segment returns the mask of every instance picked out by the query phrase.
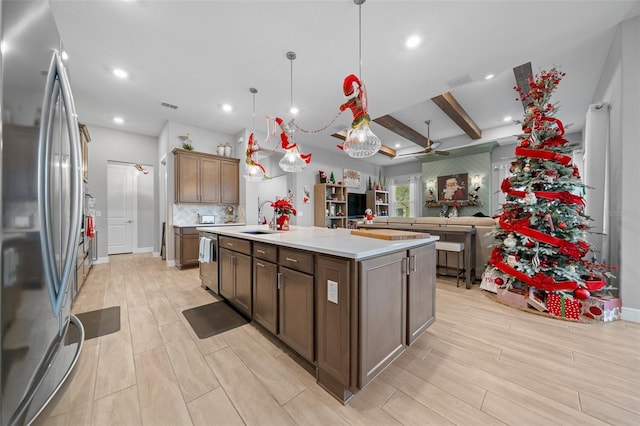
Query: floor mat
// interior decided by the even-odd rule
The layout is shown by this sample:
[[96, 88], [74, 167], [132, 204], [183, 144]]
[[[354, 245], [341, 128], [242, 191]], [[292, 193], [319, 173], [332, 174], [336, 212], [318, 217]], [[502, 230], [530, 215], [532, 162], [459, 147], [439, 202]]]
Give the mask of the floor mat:
[[189, 309], [182, 312], [196, 334], [201, 340], [232, 329], [247, 323], [247, 320], [224, 302], [220, 301]]
[[[86, 340], [114, 333], [120, 330], [120, 305], [83, 313], [75, 314], [82, 324], [85, 332], [85, 340]], [[71, 333], [70, 331], [68, 338], [68, 343], [75, 343], [77, 340], [77, 333]]]

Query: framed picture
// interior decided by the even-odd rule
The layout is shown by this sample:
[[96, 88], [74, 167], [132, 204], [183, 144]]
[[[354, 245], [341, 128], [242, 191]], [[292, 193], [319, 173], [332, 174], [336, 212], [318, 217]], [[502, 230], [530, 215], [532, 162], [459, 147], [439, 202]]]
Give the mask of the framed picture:
[[468, 176], [467, 172], [462, 174], [459, 174], [443, 176], [438, 176], [438, 190], [437, 195], [438, 201], [463, 200], [468, 200]]
[[345, 187], [355, 187], [360, 188], [361, 176], [359, 171], [344, 169], [343, 172], [343, 183]]

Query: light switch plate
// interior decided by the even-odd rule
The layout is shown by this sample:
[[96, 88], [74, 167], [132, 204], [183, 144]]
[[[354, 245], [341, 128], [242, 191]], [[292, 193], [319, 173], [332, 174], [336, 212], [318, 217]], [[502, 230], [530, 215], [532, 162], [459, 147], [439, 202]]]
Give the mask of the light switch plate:
[[328, 301], [333, 303], [338, 304], [338, 282], [333, 281], [331, 280], [327, 280], [327, 299]]

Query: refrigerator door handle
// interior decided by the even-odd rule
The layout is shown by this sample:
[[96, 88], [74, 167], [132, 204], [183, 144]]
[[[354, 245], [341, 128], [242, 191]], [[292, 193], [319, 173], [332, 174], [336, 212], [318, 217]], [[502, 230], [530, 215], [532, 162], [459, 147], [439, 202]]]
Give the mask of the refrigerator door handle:
[[[78, 247], [76, 241], [80, 232], [81, 202], [81, 161], [80, 144], [76, 112], [70, 87], [60, 55], [56, 50], [53, 54], [47, 78], [41, 116], [41, 124], [39, 136], [38, 159], [38, 199], [41, 222], [40, 228], [41, 246], [45, 278], [54, 317], [59, 315], [72, 275], [75, 274], [75, 265]], [[51, 149], [50, 145], [54, 113], [53, 105], [56, 103], [58, 92], [64, 105], [65, 115], [70, 144], [70, 211], [71, 215], [62, 272], [59, 281], [56, 274], [49, 200], [50, 185], [48, 171]]]

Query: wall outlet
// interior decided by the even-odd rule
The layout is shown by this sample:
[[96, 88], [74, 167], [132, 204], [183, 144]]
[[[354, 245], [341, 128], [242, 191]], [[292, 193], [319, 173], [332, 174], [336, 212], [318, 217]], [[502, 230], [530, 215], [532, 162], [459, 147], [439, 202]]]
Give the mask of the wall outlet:
[[333, 281], [331, 280], [327, 280], [327, 299], [328, 301], [333, 303], [338, 304], [338, 282]]

